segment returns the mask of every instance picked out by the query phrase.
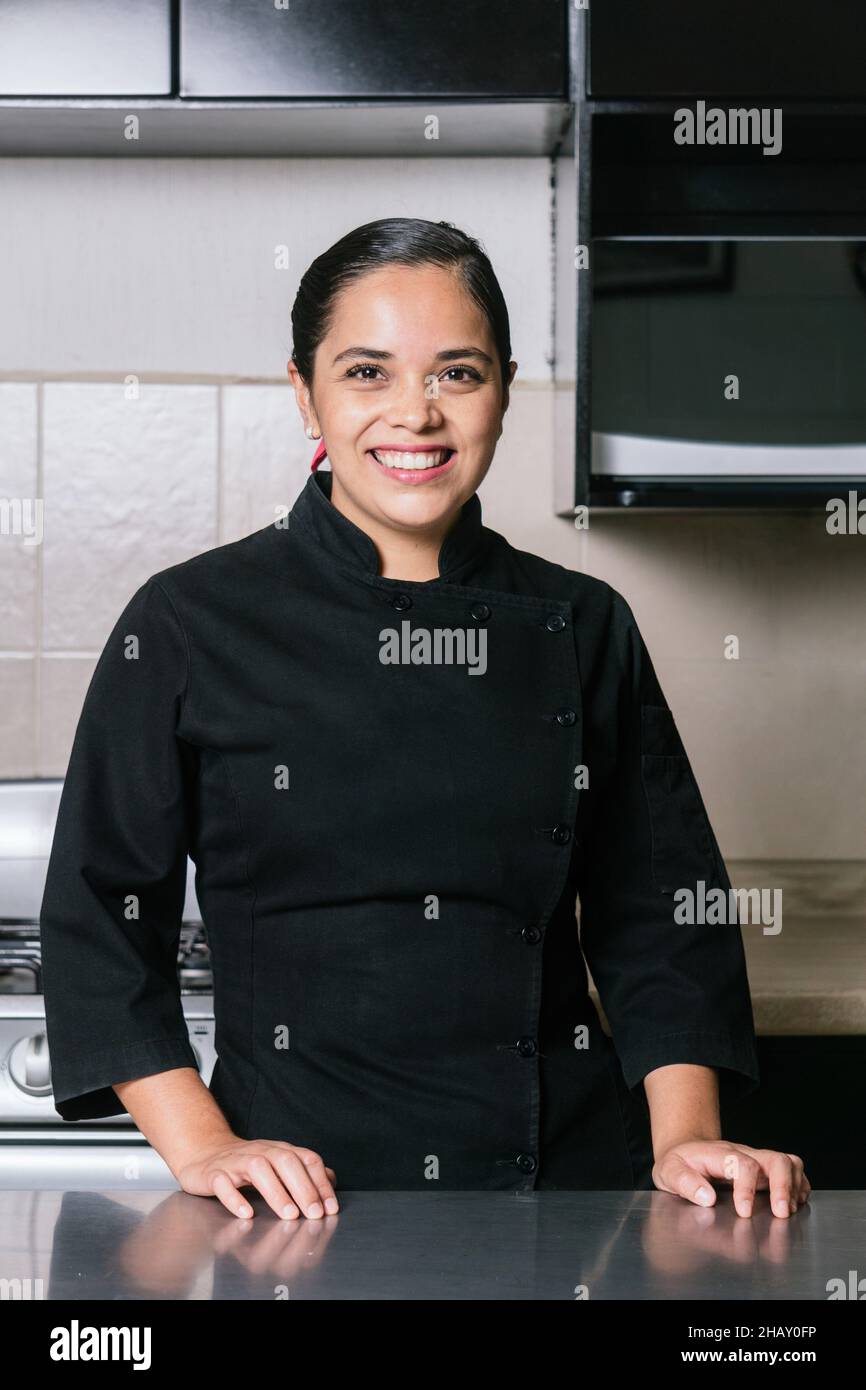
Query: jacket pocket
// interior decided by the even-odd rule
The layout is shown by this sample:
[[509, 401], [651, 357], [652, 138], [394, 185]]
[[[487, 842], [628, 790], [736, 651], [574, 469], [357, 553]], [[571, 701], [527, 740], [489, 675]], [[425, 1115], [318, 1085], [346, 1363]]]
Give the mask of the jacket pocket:
[[662, 892], [671, 893], [682, 887], [693, 887], [698, 880], [714, 881], [717, 872], [712, 833], [700, 793], [671, 711], [667, 706], [641, 705], [641, 777], [648, 805], [652, 839], [652, 875], [654, 883]]

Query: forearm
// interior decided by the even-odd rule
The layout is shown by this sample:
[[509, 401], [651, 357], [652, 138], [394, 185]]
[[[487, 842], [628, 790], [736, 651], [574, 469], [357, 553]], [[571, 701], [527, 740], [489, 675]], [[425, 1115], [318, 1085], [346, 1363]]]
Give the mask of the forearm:
[[717, 1072], [713, 1068], [691, 1064], [674, 1064], [658, 1068], [644, 1077], [644, 1087], [650, 1112], [654, 1158], [658, 1159], [671, 1145], [693, 1139], [720, 1139], [721, 1135]]
[[143, 1135], [164, 1160], [174, 1174], [209, 1145], [236, 1138], [225, 1117], [197, 1071], [191, 1067], [182, 1067], [113, 1085], [113, 1089]]

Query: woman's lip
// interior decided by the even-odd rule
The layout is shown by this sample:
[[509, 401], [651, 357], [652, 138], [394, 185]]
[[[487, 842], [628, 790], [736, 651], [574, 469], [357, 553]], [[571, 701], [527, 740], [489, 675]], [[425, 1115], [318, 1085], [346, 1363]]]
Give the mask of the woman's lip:
[[[451, 468], [457, 456], [456, 450], [448, 450], [448, 456], [443, 464], [433, 467], [417, 469], [404, 469], [391, 467], [381, 462], [376, 456], [376, 451], [371, 449], [367, 451], [377, 469], [382, 473], [389, 475], [394, 481], [416, 485], [439, 478]], [[417, 449], [383, 450], [383, 452], [400, 452], [404, 453], [431, 452], [434, 451], [428, 446], [422, 449]], [[440, 449], [446, 446], [436, 446]]]
[[447, 451], [452, 448], [442, 442], [413, 445], [389, 444], [372, 446], [368, 452], [428, 453], [443, 450]]

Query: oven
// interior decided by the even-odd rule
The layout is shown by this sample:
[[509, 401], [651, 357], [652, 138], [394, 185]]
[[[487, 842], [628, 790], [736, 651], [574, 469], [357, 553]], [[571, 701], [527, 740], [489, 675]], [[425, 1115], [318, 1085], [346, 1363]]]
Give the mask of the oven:
[[[39, 914], [62, 785], [61, 779], [0, 782], [0, 1176], [24, 1166], [36, 1184], [95, 1189], [140, 1181], [149, 1186], [176, 1187], [171, 1171], [126, 1114], [85, 1121], [64, 1121], [54, 1109], [42, 987]], [[216, 1062], [211, 958], [194, 891], [195, 866], [189, 860], [178, 953], [178, 977], [184, 1016], [203, 1081], [208, 1085]]]

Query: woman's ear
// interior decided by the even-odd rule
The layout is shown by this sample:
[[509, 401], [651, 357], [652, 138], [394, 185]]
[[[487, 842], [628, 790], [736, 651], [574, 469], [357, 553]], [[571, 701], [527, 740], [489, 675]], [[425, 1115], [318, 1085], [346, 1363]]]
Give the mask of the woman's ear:
[[517, 369], [518, 363], [513, 360], [509, 363], [508, 380], [504, 387], [502, 412], [503, 416], [509, 407], [510, 403], [510, 388], [513, 382]]
[[312, 402], [310, 390], [293, 359], [290, 359], [287, 365], [287, 373], [295, 394], [296, 403], [305, 429], [310, 426], [318, 432], [318, 424]]

